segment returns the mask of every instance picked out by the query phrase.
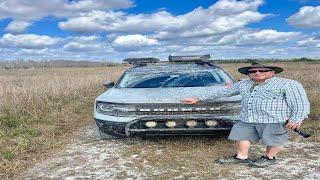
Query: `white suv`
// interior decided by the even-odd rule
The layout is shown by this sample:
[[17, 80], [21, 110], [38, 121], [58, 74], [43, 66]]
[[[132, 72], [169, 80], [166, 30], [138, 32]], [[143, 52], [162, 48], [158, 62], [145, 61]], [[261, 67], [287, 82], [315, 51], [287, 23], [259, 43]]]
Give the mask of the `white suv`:
[[110, 82], [104, 85], [109, 89], [96, 98], [94, 108], [94, 119], [96, 123], [97, 133], [100, 138], [155, 135], [210, 135], [218, 133], [222, 131], [229, 131], [234, 123], [239, 119], [240, 105], [241, 98], [240, 95], [229, 97], [219, 98], [212, 101], [201, 102], [196, 104], [190, 105], [181, 102], [183, 98], [196, 96], [198, 97], [205, 96], [208, 92], [213, 93], [219, 89], [225, 88], [235, 82], [225, 71], [208, 60], [211, 55], [205, 55], [201, 56], [169, 56], [169, 61], [160, 61], [154, 58], [133, 58], [125, 59], [124, 61], [134, 65], [125, 72], [116, 83]]

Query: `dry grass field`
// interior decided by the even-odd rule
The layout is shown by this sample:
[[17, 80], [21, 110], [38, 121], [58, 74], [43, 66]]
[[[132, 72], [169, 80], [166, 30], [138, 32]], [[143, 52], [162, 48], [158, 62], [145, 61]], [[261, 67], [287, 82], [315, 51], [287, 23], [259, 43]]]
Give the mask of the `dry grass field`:
[[[104, 90], [102, 83], [109, 80], [113, 81], [117, 79], [126, 67], [107, 67], [105, 68], [61, 68], [10, 70], [0, 70], [0, 174], [0, 178], [12, 175], [31, 166], [36, 162], [43, 159], [51, 152], [64, 145], [64, 139], [68, 139], [73, 133], [82, 127], [92, 123], [92, 109], [94, 98]], [[307, 130], [316, 134], [320, 132], [320, 126], [318, 122], [320, 113], [320, 77], [318, 72], [320, 68], [320, 63], [312, 62], [288, 62], [284, 63], [274, 63], [285, 68], [285, 70], [280, 76], [298, 80], [301, 82], [307, 90], [308, 96], [312, 104], [312, 108], [310, 119], [303, 125], [303, 129]], [[215, 148], [214, 144], [219, 146], [218, 155], [231, 151], [223, 147], [224, 141], [218, 142], [205, 142], [205, 139], [194, 139], [186, 138], [181, 141], [176, 139], [169, 141], [160, 141], [159, 143], [166, 148], [169, 154], [166, 160], [171, 166], [179, 165], [179, 161], [170, 161], [170, 154], [174, 155], [174, 152], [183, 149], [186, 157], [195, 153], [188, 150], [185, 146], [198, 147], [192, 150], [198, 153], [208, 153]], [[237, 79], [242, 78], [235, 69], [245, 64], [220, 64], [225, 69]], [[140, 146], [137, 145], [137, 149], [128, 150], [123, 152], [129, 154], [139, 150]], [[154, 160], [156, 165], [161, 166], [161, 161]]]
[[69, 136], [74, 131], [86, 124], [92, 123], [92, 107], [95, 96], [103, 91], [102, 83], [108, 80], [115, 80], [122, 72], [125, 67], [109, 67], [107, 68], [67, 68], [45, 69], [11, 70], [1, 70], [0, 73], [0, 140], [0, 176], [17, 172], [30, 165], [35, 161], [41, 159], [51, 150], [61, 146], [62, 140]]

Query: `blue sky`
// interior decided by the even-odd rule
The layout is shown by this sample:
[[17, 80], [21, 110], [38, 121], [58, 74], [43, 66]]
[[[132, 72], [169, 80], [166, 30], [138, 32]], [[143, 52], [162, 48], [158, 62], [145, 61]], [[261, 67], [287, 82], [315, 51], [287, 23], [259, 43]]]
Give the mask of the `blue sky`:
[[229, 0], [212, 1], [208, 0], [76, 0], [52, 0], [48, 1], [30, 0], [0, 0], [0, 60], [59, 60], [63, 59], [74, 60], [109, 61], [119, 61], [124, 58], [131, 57], [154, 57], [165, 59], [170, 55], [189, 55], [210, 53], [213, 59], [264, 58], [281, 58], [320, 57], [320, 0], [245, 0], [241, 1]]

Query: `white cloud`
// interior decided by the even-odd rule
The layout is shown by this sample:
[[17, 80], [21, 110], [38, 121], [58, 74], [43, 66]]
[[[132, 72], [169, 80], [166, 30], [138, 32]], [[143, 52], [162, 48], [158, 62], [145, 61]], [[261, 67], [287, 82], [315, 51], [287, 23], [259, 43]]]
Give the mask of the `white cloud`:
[[300, 33], [294, 32], [279, 32], [274, 30], [268, 29], [264, 30], [256, 31], [239, 31], [233, 34], [227, 35], [221, 38], [218, 42], [218, 44], [239, 45], [259, 45], [270, 44], [274, 45], [279, 43], [283, 43], [294, 40], [298, 37], [299, 37]]
[[73, 36], [69, 38], [76, 41], [85, 42], [93, 42], [100, 39], [100, 37], [95, 35], [90, 35], [92, 36]]
[[272, 55], [281, 54], [288, 54], [289, 52], [288, 53], [287, 49], [280, 48], [278, 49], [273, 49], [268, 52], [268, 53]]
[[90, 35], [88, 36], [71, 36], [64, 38], [64, 40], [63, 41], [67, 43], [73, 42], [88, 43], [95, 43], [100, 41], [103, 39], [99, 36], [95, 35]]
[[131, 7], [133, 6], [133, 2], [130, 0], [76, 0], [72, 1], [64, 0], [52, 0], [48, 1], [30, 0], [2, 0], [0, 4], [0, 19], [7, 18], [11, 18], [21, 20], [26, 20], [26, 19], [30, 20], [37, 19], [48, 16], [63, 17], [70, 17], [77, 16], [81, 13], [85, 12], [89, 12], [93, 10], [102, 10], [119, 9]]
[[264, 3], [264, 1], [262, 0], [254, 0], [256, 1], [248, 0], [239, 1], [235, 0], [220, 0], [214, 5], [210, 7], [215, 13], [222, 15], [227, 15], [240, 13], [246, 11], [256, 11], [260, 5]]
[[[72, 1], [66, 0], [48, 0], [44, 1], [34, 0], [2, 0], [0, 3], [0, 19], [11, 18], [16, 21], [33, 21], [38, 20], [44, 17], [52, 16], [60, 18], [78, 17], [82, 13], [90, 12], [94, 10], [99, 10], [103, 11], [113, 9], [117, 9], [128, 8], [133, 6], [133, 2], [130, 0], [76, 0]], [[27, 26], [25, 24], [25, 29]]]
[[16, 55], [23, 56], [42, 56], [46, 55], [45, 56], [50, 54], [53, 55], [50, 53], [50, 49], [46, 48], [42, 48], [44, 49], [22, 49], [16, 53]]
[[300, 8], [299, 12], [296, 13], [288, 18], [287, 17], [287, 21], [290, 25], [301, 28], [312, 28], [319, 29], [320, 27], [320, 6], [314, 6], [316, 7], [310, 6], [307, 6]]
[[81, 17], [72, 18], [65, 22], [60, 22], [58, 26], [62, 29], [71, 31], [76, 32], [95, 32], [104, 31], [106, 30], [106, 26], [110, 23], [112, 23], [118, 19], [124, 16], [124, 14], [120, 12], [115, 12], [109, 11], [108, 13], [101, 11], [93, 11], [85, 14], [83, 13]]
[[[0, 5], [0, 19], [13, 19], [5, 29], [9, 33], [0, 38], [0, 59], [20, 58], [31, 59], [68, 59], [79, 60], [83, 59], [90, 60], [112, 60], [135, 56], [154, 56], [166, 59], [169, 54], [204, 54], [211, 53], [213, 58], [254, 58], [298, 56], [302, 54], [310, 54], [310, 56], [320, 56], [319, 52], [320, 43], [318, 37], [307, 37], [297, 32], [281, 32], [270, 29], [250, 29], [246, 27], [252, 23], [258, 22], [271, 14], [259, 13], [258, 8], [265, 2], [261, 0], [222, 0], [218, 1], [207, 8], [199, 7], [184, 14], [175, 15], [162, 8], [153, 13], [127, 13], [121, 9], [128, 8], [134, 6], [134, 0], [53, 0], [47, 1], [25, 0], [1, 0]], [[32, 34], [24, 34], [31, 24], [45, 17], [49, 17], [58, 22], [59, 29], [75, 32], [94, 34], [90, 36], [72, 36], [61, 38]], [[319, 6], [313, 7], [302, 7], [299, 12], [286, 19], [292, 26], [307, 28], [319, 28]]]
[[70, 42], [63, 46], [64, 49], [68, 51], [77, 51], [75, 52], [80, 51], [98, 51], [102, 49], [103, 49], [103, 48], [102, 44], [92, 44], [76, 42]]
[[63, 46], [63, 50], [73, 52], [95, 52], [104, 51], [108, 48], [106, 43], [105, 43], [101, 37], [94, 35], [90, 36], [79, 36], [67, 37], [64, 41], [67, 43]]
[[207, 48], [203, 46], [186, 46], [188, 47], [184, 47], [180, 49], [181, 52], [190, 53], [196, 53], [196, 54], [205, 50]]
[[15, 35], [11, 34], [5, 34], [0, 40], [0, 44], [4, 47], [20, 48], [33, 49], [40, 49], [49, 46], [56, 45], [59, 41], [59, 39], [58, 38], [54, 38], [47, 36], [44, 35], [28, 34]]
[[113, 41], [113, 46], [117, 49], [121, 51], [122, 50], [131, 50], [133, 51], [141, 48], [146, 47], [154, 46], [159, 44], [157, 40], [155, 39], [151, 39], [146, 36], [137, 34], [133, 35], [129, 35], [119, 36]]
[[82, 11], [80, 12], [95, 10], [100, 10], [119, 9], [128, 8], [133, 6], [133, 2], [130, 0], [78, 0], [76, 1], [72, 1], [68, 3], [64, 3], [64, 10], [77, 11]]
[[[213, 18], [209, 20], [204, 24], [200, 24], [195, 28], [188, 29], [181, 33], [181, 37], [193, 37], [210, 35], [228, 32], [234, 30], [238, 28], [242, 28], [246, 25], [253, 22], [257, 22], [263, 18], [265, 16], [257, 12], [246, 11], [239, 14], [228, 16], [220, 16]], [[201, 17], [205, 19], [205, 16]]]
[[25, 21], [13, 20], [15, 21], [10, 22], [8, 26], [6, 27], [6, 31], [10, 32], [8, 33], [19, 34], [24, 33], [26, 30], [32, 23]]
[[311, 37], [304, 39], [301, 40], [297, 42], [297, 45], [301, 47], [315, 47], [320, 48], [320, 38], [319, 36], [317, 37]]
[[206, 9], [199, 7], [188, 13], [181, 15], [175, 16], [166, 11], [162, 11], [151, 14], [139, 14], [131, 15], [120, 12], [116, 12], [110, 11], [106, 12], [102, 11], [95, 11], [86, 13], [82, 13], [80, 17], [73, 17], [64, 22], [59, 22], [59, 27], [64, 30], [79, 32], [96, 32], [100, 31], [113, 32], [136, 33], [142, 34], [162, 32], [162, 38], [169, 38], [173, 36], [178, 37], [189, 37], [206, 36], [214, 34], [224, 33], [238, 28], [242, 28], [248, 24], [259, 21], [268, 15], [257, 12], [257, 8], [264, 2], [262, 0], [244, 1], [226, 0], [222, 0]]

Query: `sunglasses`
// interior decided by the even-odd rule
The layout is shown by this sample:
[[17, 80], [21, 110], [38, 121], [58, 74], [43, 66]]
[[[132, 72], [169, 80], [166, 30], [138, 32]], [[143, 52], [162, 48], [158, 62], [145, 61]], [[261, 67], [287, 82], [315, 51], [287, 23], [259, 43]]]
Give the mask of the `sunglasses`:
[[258, 72], [263, 72], [261, 73], [273, 71], [271, 70], [249, 70], [248, 73], [251, 74]]

